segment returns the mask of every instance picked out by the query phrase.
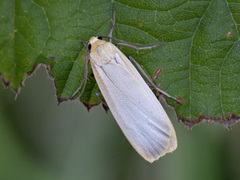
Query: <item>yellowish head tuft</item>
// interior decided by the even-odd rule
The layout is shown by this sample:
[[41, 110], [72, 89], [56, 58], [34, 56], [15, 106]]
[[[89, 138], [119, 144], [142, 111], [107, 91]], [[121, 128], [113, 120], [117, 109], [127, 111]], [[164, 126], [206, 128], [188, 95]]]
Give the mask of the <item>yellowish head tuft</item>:
[[89, 43], [92, 45], [98, 41], [99, 39], [96, 37], [92, 37], [91, 39], [90, 37]]
[[92, 37], [91, 39], [90, 37], [89, 44], [91, 44], [91, 51], [93, 51], [100, 45], [102, 45], [106, 43], [106, 41], [98, 39], [97, 37]]

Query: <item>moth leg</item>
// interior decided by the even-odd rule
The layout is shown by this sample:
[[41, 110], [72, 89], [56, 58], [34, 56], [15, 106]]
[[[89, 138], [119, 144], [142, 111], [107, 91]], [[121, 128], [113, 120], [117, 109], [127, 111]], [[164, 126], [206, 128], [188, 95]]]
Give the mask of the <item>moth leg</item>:
[[113, 17], [112, 24], [109, 35], [108, 34], [109, 39], [108, 37], [109, 42], [112, 42], [112, 34], [114, 29], [115, 23], [115, 8], [113, 8]]
[[99, 100], [103, 105], [104, 106], [108, 108], [108, 106], [104, 99], [103, 100], [100, 96], [100, 92], [101, 93], [99, 89], [95, 94]]
[[175, 97], [174, 97], [170, 95], [164, 91], [158, 88], [149, 77], [147, 74], [140, 65], [141, 64], [138, 64], [136, 60], [134, 60], [130, 55], [129, 58], [136, 66], [142, 74], [146, 79], [151, 86], [159, 92], [164, 95], [180, 103], [181, 104], [183, 103]]

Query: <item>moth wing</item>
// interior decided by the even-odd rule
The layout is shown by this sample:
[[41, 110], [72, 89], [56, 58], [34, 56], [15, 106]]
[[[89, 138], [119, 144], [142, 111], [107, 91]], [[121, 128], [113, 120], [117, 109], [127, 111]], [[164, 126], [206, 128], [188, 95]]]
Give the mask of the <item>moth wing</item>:
[[[176, 135], [173, 127], [165, 111], [153, 93], [136, 70], [125, 56], [116, 51], [115, 59], [101, 66], [91, 63], [94, 74], [100, 89], [112, 113], [121, 129], [129, 141], [139, 154], [148, 161], [152, 162], [165, 154], [174, 150], [177, 146]], [[133, 67], [127, 67], [124, 65], [131, 66]]]

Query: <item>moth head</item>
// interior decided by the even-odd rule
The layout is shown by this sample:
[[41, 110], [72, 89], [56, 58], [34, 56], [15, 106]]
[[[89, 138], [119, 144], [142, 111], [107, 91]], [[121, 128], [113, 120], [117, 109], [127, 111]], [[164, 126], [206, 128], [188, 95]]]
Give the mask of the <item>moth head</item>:
[[99, 40], [97, 37], [92, 37], [91, 39], [90, 37], [89, 44], [93, 45], [95, 43]]
[[89, 51], [94, 51], [97, 47], [106, 43], [106, 41], [102, 40], [101, 41], [101, 37], [96, 36], [91, 38], [90, 39], [88, 45], [88, 47], [87, 47]]

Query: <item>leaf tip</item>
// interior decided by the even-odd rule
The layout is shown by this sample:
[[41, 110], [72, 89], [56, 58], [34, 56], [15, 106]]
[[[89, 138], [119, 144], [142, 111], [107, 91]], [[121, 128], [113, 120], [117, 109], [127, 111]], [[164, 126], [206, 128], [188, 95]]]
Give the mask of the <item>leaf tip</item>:
[[87, 108], [88, 112], [89, 112], [92, 107], [98, 105], [100, 103], [96, 103], [90, 104], [84, 101], [82, 101], [83, 105]]

